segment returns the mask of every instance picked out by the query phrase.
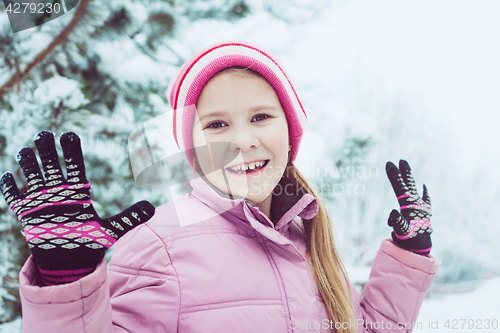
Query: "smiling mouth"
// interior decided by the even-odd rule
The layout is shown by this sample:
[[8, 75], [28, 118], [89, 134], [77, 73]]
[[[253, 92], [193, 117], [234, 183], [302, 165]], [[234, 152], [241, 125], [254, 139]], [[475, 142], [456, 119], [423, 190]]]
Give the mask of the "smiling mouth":
[[240, 164], [235, 166], [229, 167], [226, 168], [226, 170], [232, 173], [241, 174], [247, 174], [252, 173], [258, 171], [263, 168], [268, 164], [269, 160], [263, 160], [255, 162]]

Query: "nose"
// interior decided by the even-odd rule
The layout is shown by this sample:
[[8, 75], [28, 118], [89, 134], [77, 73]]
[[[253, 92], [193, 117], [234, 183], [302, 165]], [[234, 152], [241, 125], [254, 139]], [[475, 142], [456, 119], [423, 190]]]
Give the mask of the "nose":
[[234, 129], [234, 133], [231, 142], [230, 149], [234, 152], [240, 151], [245, 152], [258, 148], [260, 145], [260, 141], [257, 134], [251, 129], [246, 128], [239, 128]]

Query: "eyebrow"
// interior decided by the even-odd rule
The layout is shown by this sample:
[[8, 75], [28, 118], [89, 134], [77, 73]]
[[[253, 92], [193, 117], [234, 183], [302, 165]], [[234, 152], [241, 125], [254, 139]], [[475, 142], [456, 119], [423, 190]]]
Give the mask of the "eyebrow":
[[199, 117], [199, 121], [201, 122], [204, 118], [211, 118], [222, 117], [227, 115], [227, 112], [223, 111], [215, 111], [207, 114], [205, 114]]
[[279, 109], [275, 106], [267, 105], [257, 105], [259, 106], [255, 106], [251, 108], [250, 107], [250, 111], [259, 111], [264, 109], [269, 110], [277, 110]]

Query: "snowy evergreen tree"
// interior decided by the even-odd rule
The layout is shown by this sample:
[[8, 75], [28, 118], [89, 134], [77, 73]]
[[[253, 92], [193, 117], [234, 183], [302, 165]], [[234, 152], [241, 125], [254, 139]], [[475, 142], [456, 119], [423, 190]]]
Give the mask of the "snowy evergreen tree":
[[[58, 136], [66, 131], [74, 131], [81, 137], [88, 178], [93, 186], [92, 198], [100, 216], [111, 216], [139, 200], [145, 199], [157, 206], [170, 200], [164, 189], [139, 188], [135, 183], [127, 149], [129, 135], [144, 122], [160, 115], [167, 109], [166, 90], [169, 80], [181, 64], [191, 55], [176, 38], [191, 22], [208, 19], [235, 21], [250, 13], [250, 6], [243, 0], [184, 1], [166, 0], [137, 1], [133, 0], [109, 1], [80, 0], [79, 5], [69, 13], [51, 22], [20, 33], [13, 34], [2, 3], [0, 7], [0, 172], [12, 171], [22, 191], [27, 190], [24, 177], [15, 159], [18, 150], [25, 146], [34, 148], [33, 137], [39, 130], [51, 130]], [[20, 317], [20, 307], [17, 277], [20, 267], [30, 253], [20, 230], [20, 224], [1, 199], [0, 207], [0, 324]], [[178, 166], [179, 171], [185, 166]]]

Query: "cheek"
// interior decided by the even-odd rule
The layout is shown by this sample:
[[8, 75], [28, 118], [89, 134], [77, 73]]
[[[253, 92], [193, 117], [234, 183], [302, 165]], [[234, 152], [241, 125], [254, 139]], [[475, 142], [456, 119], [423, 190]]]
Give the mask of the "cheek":
[[287, 134], [283, 134], [282, 131], [276, 131], [271, 134], [267, 139], [269, 143], [269, 147], [273, 153], [276, 159], [281, 162], [286, 164], [288, 157], [289, 145], [288, 132], [284, 132]]
[[193, 147], [201, 146], [202, 145], [206, 144], [206, 140], [203, 132], [199, 123], [195, 124], [194, 125], [192, 131], [192, 137]]
[[194, 127], [192, 135], [193, 153], [195, 157], [197, 163], [201, 169], [204, 174], [208, 174], [210, 172], [207, 168], [207, 158], [203, 148], [206, 144], [206, 139], [203, 133], [200, 129]]

